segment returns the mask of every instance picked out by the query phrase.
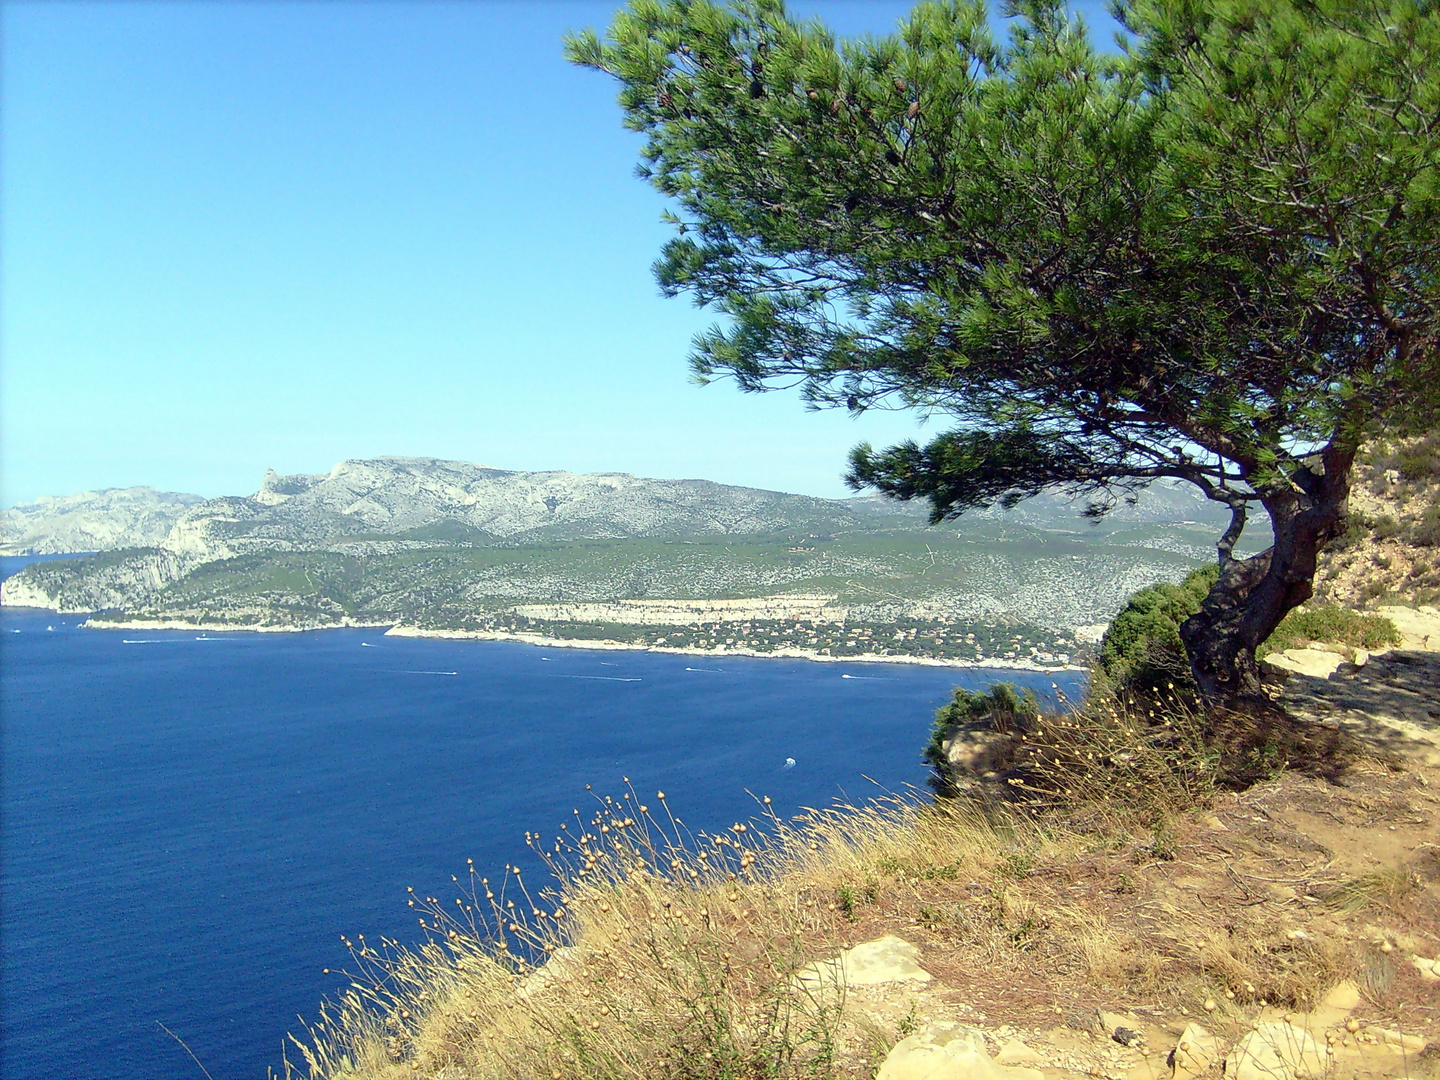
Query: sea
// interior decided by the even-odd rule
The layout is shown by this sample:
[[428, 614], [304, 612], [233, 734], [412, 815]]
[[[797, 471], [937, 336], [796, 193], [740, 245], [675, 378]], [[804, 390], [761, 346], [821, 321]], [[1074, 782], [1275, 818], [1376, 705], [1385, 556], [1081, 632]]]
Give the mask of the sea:
[[1076, 697], [1079, 675], [550, 648], [519, 644], [387, 637], [378, 628], [266, 634], [82, 629], [83, 617], [0, 609], [0, 1024], [0, 1076], [13, 1080], [261, 1080], [280, 1067], [285, 1038], [346, 985], [344, 937], [419, 939], [406, 888], [446, 899], [470, 860], [497, 877], [509, 863], [544, 876], [524, 843], [527, 830], [549, 837], [600, 796], [665, 791], [669, 806], [694, 830], [756, 819], [764, 796], [781, 813], [925, 790], [921, 753], [935, 712], [956, 685], [978, 687], [999, 679]]

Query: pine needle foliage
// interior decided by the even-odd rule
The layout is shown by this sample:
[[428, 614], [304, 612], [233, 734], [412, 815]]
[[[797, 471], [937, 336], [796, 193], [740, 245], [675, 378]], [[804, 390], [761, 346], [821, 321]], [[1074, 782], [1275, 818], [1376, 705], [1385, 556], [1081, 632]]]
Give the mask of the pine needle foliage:
[[[655, 267], [662, 289], [716, 310], [722, 321], [696, 339], [692, 363], [699, 378], [733, 377], [747, 391], [797, 385], [815, 407], [913, 406], [951, 425], [927, 444], [855, 448], [849, 480], [902, 499], [929, 499], [935, 520], [1053, 490], [1086, 498], [1097, 516], [1162, 477], [1187, 481], [1232, 511], [1218, 546], [1220, 575], [1183, 630], [1197, 686], [1212, 703], [1260, 694], [1254, 651], [1289, 611], [1312, 596], [1316, 553], [1343, 529], [1352, 468], [1361, 443], [1377, 433], [1426, 430], [1440, 415], [1440, 138], [1440, 8], [1426, 0], [1116, 0], [1127, 34], [1121, 56], [1100, 54], [1062, 0], [1011, 0], [1008, 38], [992, 32], [984, 2], [922, 2], [891, 36], [842, 43], [820, 23], [794, 20], [779, 0], [631, 0], [603, 37], [587, 30], [568, 39], [569, 58], [617, 77], [626, 126], [645, 135], [640, 173], [672, 200], [674, 232]], [[1243, 561], [1231, 555], [1252, 510], [1268, 516], [1276, 544]]]

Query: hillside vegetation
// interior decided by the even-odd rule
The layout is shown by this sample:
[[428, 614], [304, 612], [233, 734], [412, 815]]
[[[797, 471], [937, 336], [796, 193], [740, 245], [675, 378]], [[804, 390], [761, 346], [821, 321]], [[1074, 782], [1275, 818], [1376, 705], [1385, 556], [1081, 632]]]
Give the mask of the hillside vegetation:
[[1317, 598], [1362, 606], [1382, 603], [1435, 604], [1440, 601], [1440, 431], [1422, 437], [1383, 441], [1367, 448], [1357, 466], [1349, 529], [1327, 552], [1317, 576]]

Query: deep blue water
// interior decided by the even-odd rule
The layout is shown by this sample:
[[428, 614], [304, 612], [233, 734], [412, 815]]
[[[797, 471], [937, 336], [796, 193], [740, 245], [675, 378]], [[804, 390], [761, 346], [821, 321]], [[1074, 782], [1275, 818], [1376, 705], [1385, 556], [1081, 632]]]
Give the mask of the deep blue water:
[[[216, 1080], [263, 1077], [279, 1061], [282, 1037], [341, 981], [322, 972], [347, 962], [339, 935], [413, 937], [405, 887], [445, 897], [470, 856], [485, 870], [529, 862], [523, 831], [551, 834], [588, 800], [585, 783], [618, 795], [625, 774], [644, 792], [660, 789], [691, 827], [723, 827], [756, 811], [747, 791], [772, 796], [781, 812], [873, 795], [924, 783], [920, 754], [934, 710], [957, 682], [976, 686], [995, 677], [942, 668], [691, 657], [381, 637], [380, 631], [224, 635], [207, 641], [195, 633], [80, 630], [76, 618], [11, 608], [0, 613], [0, 731], [3, 735], [2, 943], [3, 1077], [132, 1080], [200, 1077], [200, 1072], [156, 1021], [183, 1037]], [[1012, 676], [1049, 689], [1049, 676]]]

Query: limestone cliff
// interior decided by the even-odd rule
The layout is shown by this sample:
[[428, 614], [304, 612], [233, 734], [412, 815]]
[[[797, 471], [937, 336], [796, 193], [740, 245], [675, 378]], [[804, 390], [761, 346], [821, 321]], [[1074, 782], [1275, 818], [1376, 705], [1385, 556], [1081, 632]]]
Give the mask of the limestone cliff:
[[154, 546], [164, 539], [180, 516], [189, 508], [204, 501], [200, 495], [159, 491], [151, 486], [83, 492], [67, 496], [48, 496], [0, 511], [0, 554], [9, 555], [49, 554], [99, 551]]

